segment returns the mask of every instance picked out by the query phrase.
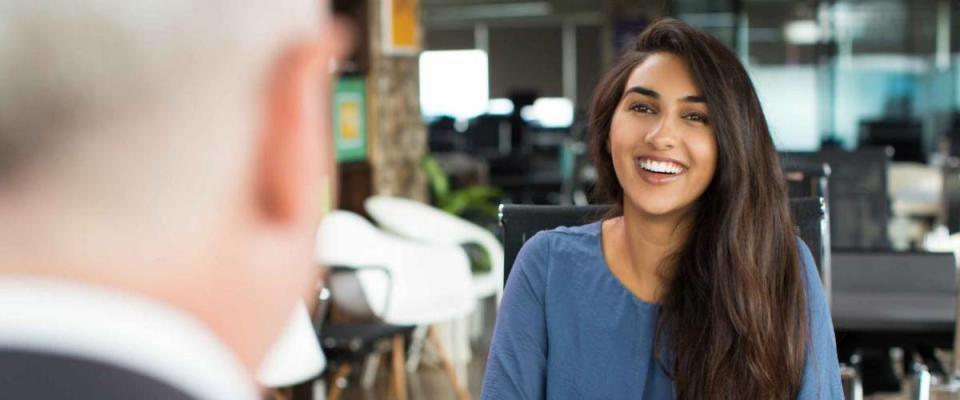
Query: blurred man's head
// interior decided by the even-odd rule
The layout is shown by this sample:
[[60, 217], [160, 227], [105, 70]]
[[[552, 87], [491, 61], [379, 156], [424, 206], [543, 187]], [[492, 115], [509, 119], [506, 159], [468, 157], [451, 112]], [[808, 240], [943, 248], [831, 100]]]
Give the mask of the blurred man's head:
[[236, 351], [247, 367], [253, 369], [310, 283], [313, 235], [319, 216], [320, 181], [332, 169], [331, 146], [325, 122], [330, 81], [329, 62], [337, 48], [325, 1], [84, 0], [66, 1], [0, 1], [0, 277], [33, 276], [70, 279], [150, 295], [198, 315]]

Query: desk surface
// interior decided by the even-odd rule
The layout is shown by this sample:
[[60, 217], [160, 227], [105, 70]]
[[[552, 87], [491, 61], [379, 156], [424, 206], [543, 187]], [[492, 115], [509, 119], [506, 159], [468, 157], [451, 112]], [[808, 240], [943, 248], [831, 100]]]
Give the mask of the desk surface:
[[917, 332], [952, 332], [954, 328], [956, 298], [945, 294], [873, 293], [833, 291], [831, 310], [836, 331]]
[[949, 333], [954, 331], [956, 317], [956, 291], [954, 282], [956, 274], [952, 254], [891, 252], [833, 251], [831, 311], [835, 328], [839, 333], [852, 331], [902, 334]]

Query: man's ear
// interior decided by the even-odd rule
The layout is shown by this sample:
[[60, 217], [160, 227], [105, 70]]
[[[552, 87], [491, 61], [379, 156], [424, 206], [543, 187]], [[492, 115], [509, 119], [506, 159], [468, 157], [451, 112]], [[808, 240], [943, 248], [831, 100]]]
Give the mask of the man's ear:
[[272, 223], [283, 224], [296, 223], [314, 219], [319, 203], [321, 175], [331, 161], [332, 145], [326, 121], [330, 84], [329, 62], [331, 58], [332, 48], [318, 43], [308, 43], [290, 47], [276, 63], [270, 74], [264, 93], [263, 118], [264, 125], [261, 132], [257, 167], [258, 173], [255, 190], [258, 210], [261, 216]]

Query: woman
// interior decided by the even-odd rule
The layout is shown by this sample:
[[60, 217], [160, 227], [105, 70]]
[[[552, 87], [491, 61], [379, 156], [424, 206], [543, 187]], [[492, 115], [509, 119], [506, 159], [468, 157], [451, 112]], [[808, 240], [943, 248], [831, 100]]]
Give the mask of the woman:
[[591, 109], [591, 147], [597, 174], [596, 194], [614, 207], [602, 222], [538, 233], [523, 246], [509, 278], [496, 325], [483, 388], [484, 399], [662, 399], [842, 399], [832, 324], [810, 251], [796, 236], [777, 155], [751, 81], [736, 57], [717, 40], [676, 20], [662, 20], [649, 26], [598, 86]]

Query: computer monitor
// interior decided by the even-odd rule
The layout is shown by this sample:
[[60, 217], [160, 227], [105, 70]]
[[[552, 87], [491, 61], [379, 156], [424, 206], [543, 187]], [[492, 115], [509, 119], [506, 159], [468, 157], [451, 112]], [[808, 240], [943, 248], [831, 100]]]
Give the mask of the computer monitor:
[[866, 146], [891, 146], [894, 150], [893, 161], [926, 163], [927, 157], [923, 141], [923, 128], [920, 121], [908, 119], [882, 119], [861, 121], [859, 142], [861, 147]]

